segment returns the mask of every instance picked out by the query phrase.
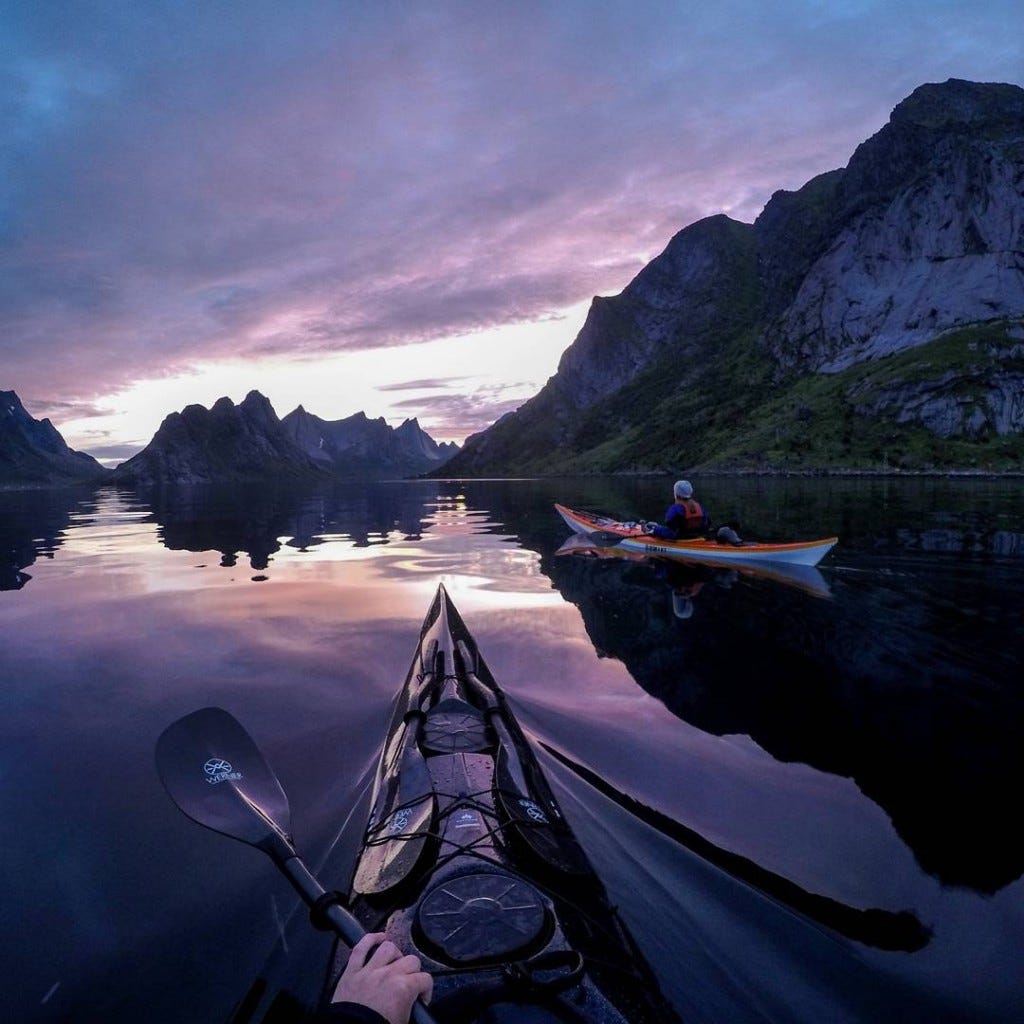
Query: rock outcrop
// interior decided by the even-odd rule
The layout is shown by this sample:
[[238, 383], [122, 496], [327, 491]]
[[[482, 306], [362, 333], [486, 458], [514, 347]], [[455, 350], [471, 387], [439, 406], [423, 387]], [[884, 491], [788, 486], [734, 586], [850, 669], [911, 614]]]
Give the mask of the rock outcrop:
[[[796, 411], [843, 394], [832, 433], [845, 440], [814, 455], [834, 464], [858, 465], [866, 453], [855, 451], [856, 428], [846, 421], [847, 413], [888, 436], [883, 446], [915, 443], [909, 432], [979, 444], [992, 436], [1021, 440], [1021, 359], [1008, 342], [1024, 323], [1024, 91], [1016, 86], [953, 81], [921, 87], [896, 107], [888, 124], [858, 148], [846, 168], [820, 175], [795, 192], [776, 192], [752, 226], [713, 216], [684, 229], [617, 297], [595, 299], [584, 327], [539, 395], [471, 440], [444, 470], [452, 474], [666, 469], [702, 465], [806, 466], [810, 447], [778, 411], [788, 393]], [[980, 345], [996, 341], [997, 354], [980, 370], [970, 358], [964, 366], [935, 362], [933, 347], [951, 333], [974, 330]], [[901, 362], [902, 379], [860, 390], [863, 364], [919, 350], [917, 366]], [[1012, 461], [1018, 453], [1003, 445], [1000, 458]], [[835, 387], [817, 381], [826, 374], [838, 379]], [[816, 420], [817, 437], [830, 424]]]
[[[896, 107], [888, 125], [857, 149], [845, 171], [834, 180], [830, 224], [785, 311], [768, 332], [770, 350], [781, 365], [832, 372], [924, 342], [951, 328], [1024, 314], [1024, 89], [954, 81], [921, 87]], [[778, 250], [782, 240], [770, 228], [776, 196], [758, 222], [760, 242], [766, 253]]]
[[620, 295], [612, 299], [594, 298], [584, 325], [574, 344], [564, 353], [552, 384], [562, 400], [581, 410], [622, 387], [669, 348], [678, 359], [697, 354], [704, 339], [710, 334], [730, 332], [751, 322], [755, 313], [757, 270], [754, 231], [749, 226], [719, 214], [697, 222], [676, 234], [662, 254], [641, 271]]
[[228, 397], [221, 398], [209, 409], [197, 404], [167, 416], [147, 447], [114, 470], [114, 482], [140, 486], [185, 485], [280, 477], [319, 476], [323, 468], [290, 438], [269, 401], [257, 391], [251, 391], [237, 407]]
[[0, 391], [0, 487], [42, 487], [100, 480], [110, 472], [89, 455], [71, 449], [49, 419], [36, 420], [27, 412], [14, 391]]
[[320, 466], [342, 475], [380, 476], [385, 475], [417, 475], [439, 468], [459, 449], [457, 445], [445, 443], [440, 445], [421, 429], [416, 419], [407, 419], [397, 428], [390, 427], [383, 418], [369, 419], [363, 411], [337, 421], [328, 421], [307, 412], [301, 405], [283, 418], [282, 424], [289, 438]]

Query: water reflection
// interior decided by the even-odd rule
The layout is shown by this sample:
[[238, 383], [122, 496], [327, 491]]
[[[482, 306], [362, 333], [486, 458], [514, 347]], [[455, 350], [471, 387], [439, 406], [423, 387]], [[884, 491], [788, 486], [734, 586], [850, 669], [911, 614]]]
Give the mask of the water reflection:
[[[0, 667], [6, 704], [0, 720], [0, 812], [18, 841], [0, 849], [19, 946], [8, 965], [17, 1020], [140, 1019], [146, 1006], [153, 1021], [200, 1019], [192, 1004], [230, 1009], [276, 930], [288, 890], [270, 890], [255, 866], [184, 830], [151, 778], [152, 741], [168, 721], [204, 703], [228, 705], [259, 735], [287, 784], [307, 850], [325, 851], [377, 751], [381, 728], [430, 595], [443, 577], [530, 728], [553, 752], [545, 763], [580, 807], [587, 846], [615, 879], [664, 980], [701, 1015], [732, 982], [730, 1010], [716, 1019], [753, 1020], [734, 1007], [773, 998], [778, 1020], [885, 1019], [845, 1011], [863, 989], [865, 1007], [896, 978], [917, 1010], [925, 990], [962, 1008], [907, 1019], [1002, 1020], [1021, 992], [1011, 969], [1024, 928], [1019, 908], [1024, 851], [1012, 818], [1022, 773], [1022, 705], [1024, 501], [1019, 484], [713, 480], [702, 488], [717, 519], [738, 518], [751, 536], [779, 540], [836, 533], [842, 541], [811, 583], [717, 570], [673, 576], [642, 560], [556, 556], [568, 532], [551, 507], [555, 500], [648, 518], [665, 504], [665, 481], [615, 480], [383, 483], [308, 494], [264, 488], [137, 495], [115, 491], [0, 494], [0, 586], [23, 588], [0, 598]], [[923, 931], [876, 934], [862, 908], [910, 909], [935, 935], [914, 956], [883, 954], [879, 947], [917, 948]], [[822, 920], [821, 900], [846, 918], [831, 927], [860, 939], [846, 945], [732, 880], [746, 870], [752, 884]], [[793, 1008], [794, 928], [821, 958], [803, 979], [817, 1012]], [[853, 973], [842, 996], [819, 980], [840, 961]], [[676, 965], [715, 946], [706, 981]], [[46, 893], [38, 893], [39, 864], [52, 868]], [[181, 966], [166, 967], [178, 948], [190, 951]], [[227, 945], [239, 956], [236, 969], [223, 966]], [[621, 837], [630, 836], [632, 860], [622, 861]], [[146, 974], [137, 953], [161, 968]]]
[[[1013, 798], [1023, 761], [1014, 737], [1023, 722], [1021, 700], [1010, 682], [1021, 646], [1019, 574], [1000, 568], [921, 561], [920, 554], [963, 552], [1001, 557], [1024, 549], [1021, 533], [1006, 528], [1007, 503], [963, 507], [962, 494], [896, 492], [803, 486], [797, 499], [767, 501], [763, 487], [730, 495], [729, 516], [760, 526], [760, 535], [789, 539], [806, 534], [808, 520], [845, 538], [835, 556], [847, 564], [833, 575], [836, 600], [824, 603], [805, 598], [829, 595], [829, 584], [817, 569], [789, 574], [776, 567], [742, 573], [620, 557], [615, 549], [593, 551], [607, 565], [554, 556], [565, 533], [546, 500], [551, 484], [529, 483], [536, 500], [524, 500], [523, 485], [442, 482], [436, 485], [390, 485], [307, 495], [263, 489], [237, 494], [207, 492], [152, 501], [152, 517], [167, 548], [219, 551], [226, 566], [244, 551], [254, 570], [266, 571], [282, 547], [302, 551], [333, 543], [357, 547], [409, 541], [405, 556], [376, 567], [397, 581], [416, 571], [464, 571], [475, 562], [462, 532], [454, 548], [441, 547], [445, 519], [474, 522], [484, 534], [508, 535], [540, 556], [540, 568], [564, 598], [578, 606], [597, 652], [622, 661], [638, 684], [687, 722], [715, 735], [746, 734], [780, 761], [798, 761], [852, 780], [885, 810], [926, 871], [945, 883], [993, 893], [1024, 873], [1024, 842], [1002, 811]], [[630, 484], [602, 482], [628, 508], [649, 507], [654, 499], [629, 494]], [[489, 546], [489, 571], [503, 591], [520, 586]], [[417, 552], [417, 542], [433, 531], [431, 547]], [[682, 628], [698, 608], [699, 628]], [[1018, 600], [994, 598], [1016, 591]]]
[[[572, 485], [581, 503], [635, 514], [657, 504], [657, 488], [644, 482], [602, 480], [570, 485], [544, 481], [377, 484], [315, 493], [272, 487], [193, 489], [136, 496], [114, 492], [27, 492], [0, 494], [0, 588], [24, 587], [36, 558], [53, 559], [70, 534], [100, 544], [100, 525], [130, 516], [141, 548], [150, 529], [167, 551], [217, 552], [219, 566], [230, 568], [244, 555], [259, 582], [280, 578], [274, 564], [301, 557], [309, 566], [362, 548], [381, 551], [372, 568], [382, 587], [428, 575], [472, 579], [474, 587], [536, 596], [541, 572], [579, 610], [597, 652], [621, 660], [638, 684], [688, 723], [715, 735], [746, 734], [781, 761], [798, 761], [853, 780], [886, 811], [926, 871], [946, 883], [992, 893], [1024, 873], [1024, 842], [1006, 814], [1024, 765], [1016, 737], [1024, 721], [1016, 680], [1024, 641], [1019, 613], [1024, 591], [1015, 559], [1024, 549], [1024, 512], [1017, 487], [986, 494], [929, 483], [893, 489], [887, 482], [835, 485], [717, 481], [717, 503], [731, 517], [756, 526], [763, 539], [790, 539], [810, 532], [837, 532], [843, 540], [827, 564], [835, 601], [807, 600], [829, 594], [829, 584], [818, 570], [786, 575], [782, 569], [725, 571], [661, 563], [567, 537], [550, 503]], [[558, 555], [586, 550], [597, 563]], [[966, 563], [942, 558], [952, 552], [976, 556]], [[109, 539], [109, 547], [125, 548], [122, 536]]]
[[21, 571], [32, 566], [39, 557], [52, 559], [71, 521], [71, 514], [81, 501], [80, 493], [73, 491], [45, 491], [28, 491], [0, 492], [0, 591], [22, 589], [32, 578], [31, 574]]
[[[699, 630], [678, 619], [676, 593], [665, 594], [644, 562], [546, 557], [547, 540], [538, 533], [521, 538], [542, 555], [542, 567], [562, 595], [579, 608], [589, 635], [599, 653], [621, 660], [637, 683], [684, 720], [713, 735], [746, 734], [780, 761], [799, 761], [835, 775], [850, 777], [886, 811], [924, 869], [945, 883], [992, 894], [1024, 873], [1024, 839], [1005, 809], [1013, 802], [1024, 767], [1024, 755], [1016, 739], [1024, 723], [1024, 700], [1016, 683], [1024, 640], [1019, 612], [1024, 596], [1019, 565], [921, 561], [914, 549], [932, 553], [941, 534], [942, 548], [996, 555], [1020, 550], [1021, 532], [989, 528], [993, 519], [1008, 513], [1006, 504], [965, 511], [964, 529], [936, 534], [928, 505], [912, 509], [920, 529], [897, 524], [908, 512], [866, 504], [858, 518], [855, 504], [840, 491], [832, 508], [821, 508], [821, 519], [843, 520], [837, 557], [846, 564], [832, 572], [836, 601], [810, 601], [786, 588], [767, 586], [701, 587]], [[782, 536], [800, 535], [792, 526]], [[936, 514], [949, 518], [948, 505]]]
[[358, 547], [386, 543], [394, 533], [407, 540], [419, 539], [433, 506], [428, 492], [387, 485], [309, 492], [277, 486], [252, 485], [227, 491], [215, 488], [192, 488], [146, 495], [161, 542], [171, 550], [216, 551], [221, 555], [220, 565], [234, 566], [240, 553], [248, 557], [251, 569], [264, 571], [283, 545], [302, 552], [336, 541]]
[[878, 908], [862, 909], [851, 907], [837, 900], [812, 892], [746, 858], [713, 843], [696, 831], [614, 787], [598, 774], [548, 744], [543, 748], [596, 790], [637, 818], [715, 866], [784, 904], [840, 934], [864, 944], [885, 950], [913, 952], [920, 950], [928, 943], [931, 933], [911, 911], [894, 912]]

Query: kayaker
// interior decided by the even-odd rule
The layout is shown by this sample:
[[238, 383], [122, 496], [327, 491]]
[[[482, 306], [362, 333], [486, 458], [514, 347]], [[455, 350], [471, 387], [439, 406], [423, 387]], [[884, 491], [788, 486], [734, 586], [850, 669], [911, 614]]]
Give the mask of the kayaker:
[[403, 956], [397, 947], [381, 933], [369, 933], [359, 940], [351, 951], [348, 962], [339, 980], [330, 1005], [314, 1019], [318, 1022], [344, 1022], [348, 1024], [407, 1024], [416, 998], [429, 1002], [434, 980], [422, 970], [419, 958], [413, 955]]
[[667, 510], [664, 519], [664, 525], [649, 522], [647, 532], [662, 539], [676, 540], [701, 536], [709, 529], [709, 517], [703, 506], [693, 498], [694, 488], [688, 480], [679, 480], [673, 486], [674, 503]]

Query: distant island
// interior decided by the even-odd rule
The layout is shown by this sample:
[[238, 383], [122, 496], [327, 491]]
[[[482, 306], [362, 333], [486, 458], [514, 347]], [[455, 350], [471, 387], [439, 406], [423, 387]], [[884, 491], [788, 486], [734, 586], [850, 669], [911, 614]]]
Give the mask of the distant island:
[[539, 474], [703, 470], [758, 472], [1021, 470], [1024, 445], [1024, 90], [1013, 85], [952, 81], [921, 86], [895, 108], [887, 125], [856, 149], [847, 167], [815, 177], [796, 192], [777, 191], [752, 225], [719, 214], [689, 225], [617, 297], [594, 299], [583, 328], [540, 393], [465, 444], [443, 475]]
[[416, 476], [440, 466], [458, 450], [457, 444], [438, 444], [410, 418], [394, 429], [381, 418], [372, 421], [362, 412], [338, 421], [325, 421], [299, 407], [281, 421], [267, 398], [253, 390], [238, 406], [224, 396], [209, 409], [195, 404], [167, 416], [147, 447], [111, 471], [90, 456], [71, 450], [49, 420], [33, 420], [13, 391], [0, 392], [0, 487], [39, 487], [102, 482], [135, 487], [205, 484], [283, 478], [296, 480], [341, 477]]

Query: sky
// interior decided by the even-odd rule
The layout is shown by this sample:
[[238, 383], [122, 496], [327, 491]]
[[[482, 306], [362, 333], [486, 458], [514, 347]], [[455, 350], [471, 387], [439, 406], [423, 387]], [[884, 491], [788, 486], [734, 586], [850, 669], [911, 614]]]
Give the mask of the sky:
[[254, 0], [193, 3], [0, 1], [0, 389], [15, 389], [32, 416], [49, 416], [71, 444], [113, 464], [143, 447], [167, 412], [260, 389], [282, 416], [299, 404], [329, 420], [362, 410], [395, 424], [412, 415], [438, 440], [461, 440], [517, 406], [541, 387], [580, 328], [594, 294], [615, 294], [688, 223], [719, 212], [751, 222], [773, 192], [847, 163], [855, 147], [885, 123], [892, 108], [918, 85], [954, 77], [1024, 84], [1024, 0], [801, 0], [709, 3], [577, 0], [436, 2]]

